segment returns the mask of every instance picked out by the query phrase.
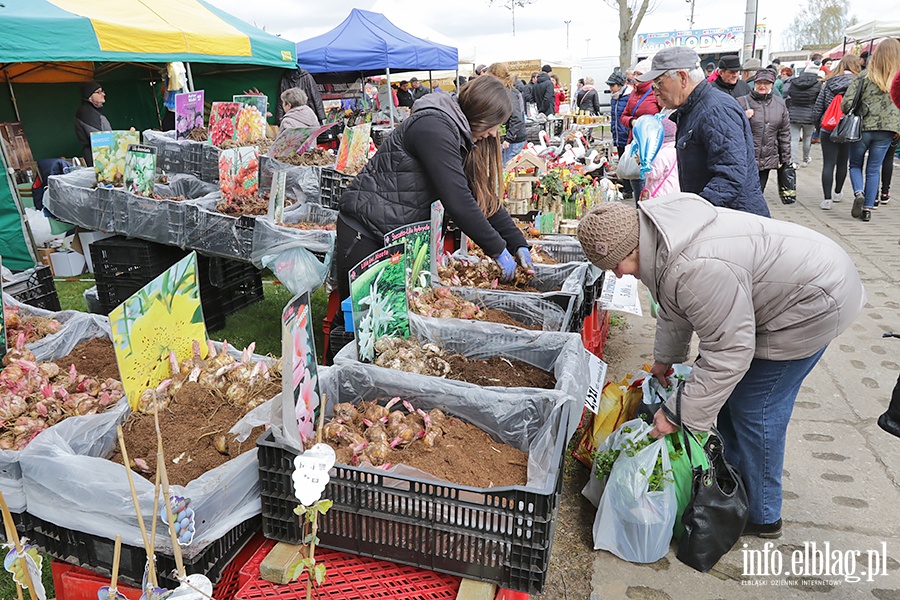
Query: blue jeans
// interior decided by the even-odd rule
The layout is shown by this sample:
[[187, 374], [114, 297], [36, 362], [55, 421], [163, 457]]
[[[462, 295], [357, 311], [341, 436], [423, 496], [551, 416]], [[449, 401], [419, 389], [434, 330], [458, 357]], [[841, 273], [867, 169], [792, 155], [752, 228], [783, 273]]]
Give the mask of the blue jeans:
[[504, 166], [521, 151], [524, 147], [526, 142], [522, 142], [510, 143], [508, 148], [502, 150], [502, 161]]
[[823, 348], [811, 357], [797, 360], [780, 361], [753, 359], [749, 369], [722, 408], [718, 416], [718, 428], [723, 440], [727, 460], [741, 472], [749, 500], [749, 522], [759, 524], [773, 523], [781, 518], [782, 498], [782, 477], [787, 427], [801, 384], [825, 351]]
[[[861, 140], [851, 144], [849, 150], [849, 173], [854, 193], [863, 191], [865, 197], [864, 208], [869, 209], [874, 207], [880, 183], [880, 172], [884, 158], [892, 141], [893, 133], [888, 131], [861, 131]], [[867, 150], [869, 155], [865, 162], [865, 178], [863, 178], [863, 164]]]

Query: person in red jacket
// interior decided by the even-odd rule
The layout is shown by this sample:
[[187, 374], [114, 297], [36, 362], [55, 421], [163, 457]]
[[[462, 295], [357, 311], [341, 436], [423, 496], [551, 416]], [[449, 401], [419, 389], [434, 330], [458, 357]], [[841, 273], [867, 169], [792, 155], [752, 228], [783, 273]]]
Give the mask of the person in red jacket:
[[[661, 111], [652, 88], [652, 81], [635, 84], [635, 89], [631, 94], [619, 121], [628, 129], [628, 142], [630, 143], [633, 137], [631, 131], [635, 120], [640, 116], [657, 114]], [[650, 70], [650, 60], [644, 60], [637, 64], [633, 70], [635, 78]], [[643, 188], [643, 179], [630, 180], [635, 200], [636, 202]]]
[[560, 105], [566, 103], [566, 95], [565, 91], [561, 85], [558, 76], [552, 73], [549, 75], [554, 86], [554, 102], [556, 114], [559, 114]]

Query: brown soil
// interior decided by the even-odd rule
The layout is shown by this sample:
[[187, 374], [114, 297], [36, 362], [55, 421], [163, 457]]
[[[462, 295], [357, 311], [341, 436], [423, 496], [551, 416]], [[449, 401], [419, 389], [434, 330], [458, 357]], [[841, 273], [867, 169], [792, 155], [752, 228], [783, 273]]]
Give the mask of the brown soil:
[[54, 361], [61, 369], [68, 370], [73, 363], [79, 373], [90, 375], [101, 381], [107, 378], [120, 379], [115, 353], [112, 341], [107, 338], [94, 338], [76, 346], [69, 355]]
[[[208, 390], [193, 382], [187, 382], [179, 391], [167, 407], [159, 413], [160, 430], [162, 434], [167, 472], [170, 484], [177, 485], [186, 485], [201, 475], [256, 446], [256, 440], [265, 430], [261, 427], [255, 428], [247, 440], [238, 444], [227, 432], [246, 412], [246, 408], [229, 404], [217, 394]], [[125, 443], [130, 459], [140, 458], [147, 462], [150, 471], [145, 474], [151, 481], [156, 470], [157, 438], [153, 414], [133, 413], [123, 427]], [[228, 455], [218, 452], [214, 445], [214, 438], [220, 434], [226, 434]], [[110, 459], [121, 464], [122, 458], [118, 448]], [[271, 383], [272, 390], [268, 397], [274, 396], [281, 388]]]
[[511, 317], [508, 313], [495, 309], [483, 309], [482, 311], [483, 317], [479, 320], [513, 326], [531, 330], [539, 330], [542, 328], [538, 326], [528, 326]]
[[538, 258], [533, 261], [536, 263], [547, 265], [552, 265], [559, 264], [559, 261], [558, 261], [542, 250], [538, 250], [536, 253]]
[[482, 386], [517, 387], [523, 387], [553, 389], [556, 383], [556, 379], [552, 374], [523, 362], [499, 357], [495, 357], [485, 360], [470, 360], [461, 355], [456, 354], [443, 357], [451, 365], [451, 371], [447, 378], [471, 383]]
[[276, 159], [282, 162], [290, 165], [299, 166], [330, 166], [335, 164], [335, 156], [327, 151], [316, 148], [303, 153]]
[[[384, 463], [401, 464], [419, 469], [446, 481], [461, 485], [485, 488], [527, 484], [527, 454], [505, 444], [496, 442], [485, 432], [477, 427], [455, 418], [448, 418], [443, 435], [430, 448], [421, 440], [414, 440], [408, 447], [392, 449], [387, 453]], [[347, 462], [352, 453], [346, 445], [328, 442], [338, 453], [338, 462]]]

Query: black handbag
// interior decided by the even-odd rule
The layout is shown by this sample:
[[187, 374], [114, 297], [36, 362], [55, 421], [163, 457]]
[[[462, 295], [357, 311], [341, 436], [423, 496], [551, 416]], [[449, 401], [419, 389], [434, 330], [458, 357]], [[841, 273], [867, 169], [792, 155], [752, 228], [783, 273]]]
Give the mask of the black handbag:
[[851, 143], [861, 140], [861, 116], [857, 114], [859, 105], [861, 100], [862, 92], [866, 82], [864, 77], [861, 82], [849, 111], [843, 115], [830, 135], [830, 141], [834, 143]]
[[[707, 470], [694, 466], [691, 457], [691, 446], [687, 436], [695, 437], [682, 422], [681, 427], [685, 447], [692, 465], [693, 474], [691, 496], [681, 517], [684, 531], [679, 543], [676, 555], [680, 561], [702, 572], [707, 572], [730, 550], [739, 539], [748, 520], [749, 506], [745, 487], [739, 473], [725, 461], [722, 439], [715, 429], [711, 431], [704, 449], [710, 465]], [[681, 400], [683, 384], [677, 391], [676, 403], [679, 421], [681, 420]]]
[[793, 166], [789, 163], [784, 163], [777, 169], [778, 183], [778, 188], [779, 196], [783, 204], [792, 204], [796, 202], [796, 172]]

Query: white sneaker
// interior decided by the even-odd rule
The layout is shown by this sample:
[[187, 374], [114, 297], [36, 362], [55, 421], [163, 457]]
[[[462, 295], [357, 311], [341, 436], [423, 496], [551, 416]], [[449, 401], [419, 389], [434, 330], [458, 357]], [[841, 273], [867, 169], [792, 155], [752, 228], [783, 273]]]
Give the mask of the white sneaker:
[[811, 163], [811, 158], [805, 158], [801, 164], [802, 167], [806, 167], [810, 165]]
[[820, 208], [824, 210], [830, 210], [832, 206], [832, 199], [825, 199], [820, 203]]
[[842, 201], [843, 192], [841, 191], [842, 192], [837, 192], [833, 193], [832, 197], [832, 201], [836, 203], [838, 203]]

